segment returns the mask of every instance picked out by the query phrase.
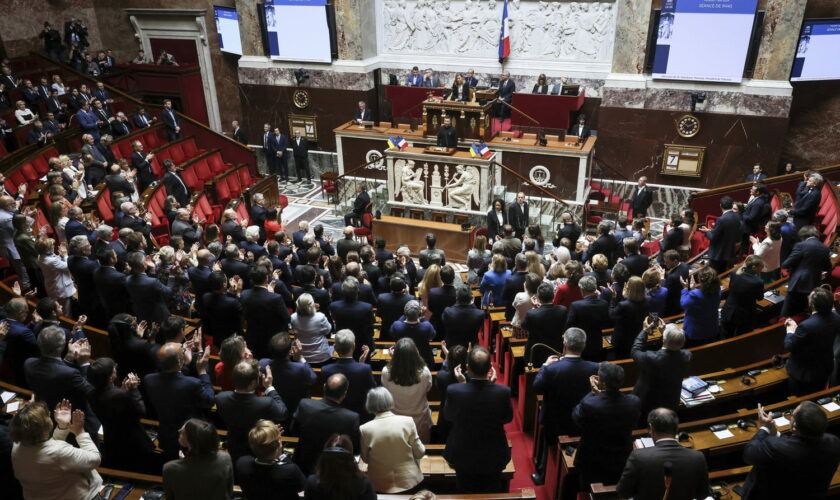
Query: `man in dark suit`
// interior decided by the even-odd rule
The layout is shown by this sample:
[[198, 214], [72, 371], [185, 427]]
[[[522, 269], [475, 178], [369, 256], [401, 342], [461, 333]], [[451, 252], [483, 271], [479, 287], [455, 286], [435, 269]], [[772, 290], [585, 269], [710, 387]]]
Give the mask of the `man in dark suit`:
[[448, 308], [455, 305], [456, 301], [456, 290], [453, 284], [455, 276], [455, 271], [450, 265], [444, 265], [440, 271], [440, 275], [443, 285], [440, 287], [433, 288], [429, 291], [428, 300], [428, 308], [431, 313], [429, 320], [437, 333], [436, 340], [445, 339], [446, 333], [442, 319], [444, 311]]
[[831, 263], [830, 250], [819, 239], [819, 232], [815, 226], [803, 226], [798, 232], [800, 242], [796, 244], [788, 257], [782, 264], [782, 268], [788, 270], [790, 274], [787, 292], [782, 310], [782, 316], [792, 316], [800, 312], [805, 308], [807, 295], [822, 281], [822, 273], [830, 271], [832, 267]]
[[835, 366], [835, 337], [840, 328], [840, 315], [832, 310], [833, 300], [831, 292], [820, 287], [814, 289], [808, 297], [808, 301], [812, 314], [798, 325], [791, 317], [786, 320], [786, 334], [783, 347], [791, 353], [787, 363], [788, 380], [790, 392], [796, 395], [803, 395], [824, 390]]
[[689, 272], [689, 268], [687, 264], [681, 262], [679, 254], [676, 250], [667, 250], [664, 255], [663, 262], [665, 273], [663, 284], [668, 290], [668, 294], [666, 298], [666, 305], [664, 315], [666, 317], [675, 315], [681, 312], [680, 300], [683, 287], [681, 280], [688, 280]]
[[233, 120], [231, 124], [233, 129], [232, 134], [233, 139], [241, 144], [246, 145], [248, 144], [247, 138], [243, 129], [241, 128], [238, 120]]
[[710, 240], [707, 254], [710, 260], [709, 265], [719, 274], [727, 269], [736, 252], [736, 245], [742, 241], [741, 216], [733, 210], [733, 201], [731, 197], [725, 196], [720, 199], [720, 206], [723, 213], [716, 221], [714, 228], [710, 229], [704, 225], [698, 228]]
[[32, 127], [27, 133], [27, 145], [38, 144], [40, 147], [46, 145], [52, 137], [51, 133], [44, 129], [42, 121], [37, 120], [33, 122]]
[[[243, 307], [237, 296], [241, 293], [242, 280], [234, 278], [230, 280], [230, 287], [228, 278], [220, 270], [210, 273], [203, 287], [206, 291], [200, 295], [196, 293], [199, 298], [196, 302], [201, 302], [200, 313], [204, 330], [203, 334], [212, 337], [214, 346], [221, 347], [222, 342], [227, 338], [242, 332], [242, 317]], [[197, 275], [200, 271], [191, 269], [193, 275]], [[200, 250], [200, 252], [207, 252], [207, 250]]]
[[591, 135], [591, 131], [590, 127], [586, 123], [586, 116], [583, 114], [579, 114], [577, 123], [572, 126], [569, 130], [569, 135], [576, 136], [578, 137], [580, 142], [584, 142]]
[[244, 224], [237, 221], [237, 213], [231, 209], [226, 209], [222, 215], [221, 231], [226, 240], [229, 235], [231, 238], [233, 243], [238, 245], [240, 242], [245, 240], [245, 234], [243, 226], [247, 227], [247, 220]]
[[287, 155], [288, 141], [286, 136], [282, 134], [279, 127], [275, 127], [272, 135], [270, 138], [271, 146], [271, 150], [273, 153], [273, 170], [270, 170], [270, 173], [279, 175], [281, 181], [285, 183], [289, 182], [288, 171], [288, 159]]
[[745, 182], [756, 182], [761, 181], [768, 176], [764, 173], [760, 164], [757, 163], [752, 166], [752, 172], [745, 177]]
[[134, 184], [121, 175], [121, 169], [118, 163], [110, 166], [109, 175], [105, 175], [104, 182], [111, 193], [117, 192], [121, 192], [128, 196], [135, 191]]
[[389, 339], [388, 335], [392, 323], [401, 317], [406, 303], [416, 298], [408, 294], [405, 280], [401, 277], [395, 277], [390, 279], [390, 292], [382, 293], [377, 296], [378, 309], [377, 311], [381, 319], [380, 339]]
[[558, 351], [562, 348], [561, 330], [567, 321], [567, 310], [565, 306], [553, 304], [554, 291], [551, 285], [547, 283], [541, 283], [537, 289], [537, 297], [541, 306], [532, 309], [527, 312], [522, 320], [522, 328], [528, 332], [528, 339], [525, 350], [526, 355], [537, 365], [542, 364], [551, 353], [542, 346], [534, 347], [537, 343], [544, 344]]
[[641, 176], [638, 180], [638, 185], [634, 188], [631, 200], [631, 207], [633, 215], [633, 218], [643, 218], [647, 216], [647, 211], [652, 203], [652, 192], [650, 187], [646, 186], [647, 177]]
[[270, 218], [275, 219], [277, 216], [277, 211], [276, 207], [270, 210], [265, 207], [266, 200], [264, 195], [261, 193], [255, 193], [252, 197], [252, 204], [250, 212], [251, 224], [258, 226], [260, 233], [260, 243], [264, 242], [266, 235], [264, 226], [266, 221]]
[[721, 334], [723, 338], [728, 338], [746, 333], [756, 327], [757, 302], [763, 299], [764, 289], [764, 284], [759, 274], [763, 268], [763, 262], [760, 256], [750, 255], [746, 260], [744, 266], [736, 272], [730, 274], [729, 291], [724, 305], [721, 310]]
[[195, 364], [198, 378], [183, 374], [182, 369], [187, 360], [184, 356], [182, 343], [169, 342], [163, 345], [157, 353], [160, 372], [146, 375], [142, 384], [148, 399], [156, 411], [160, 424], [158, 430], [158, 438], [165, 460], [178, 458], [179, 447], [178, 436], [180, 428], [187, 419], [195, 417], [200, 418], [214, 405], [214, 393], [210, 377], [206, 372], [209, 358], [209, 346], [202, 352], [197, 353], [198, 358]]
[[[361, 224], [361, 220], [367, 206], [370, 202], [370, 197], [366, 190], [366, 182], [358, 182], [356, 186], [357, 197], [354, 201], [352, 212], [344, 216], [344, 221], [346, 226], [350, 226], [359, 227]], [[377, 257], [380, 262], [380, 268], [383, 262]]]
[[146, 113], [146, 108], [140, 107], [131, 117], [131, 119], [134, 123], [134, 128], [143, 128], [150, 127], [158, 120], [147, 112]]
[[572, 303], [569, 309], [566, 328], [576, 327], [585, 330], [587, 337], [587, 345], [583, 353], [583, 358], [594, 361], [599, 361], [603, 360], [602, 341], [602, 330], [610, 327], [609, 312], [609, 303], [599, 297], [596, 278], [592, 276], [585, 276], [580, 279], [579, 284], [583, 298]]
[[641, 277], [644, 272], [650, 267], [650, 258], [639, 253], [639, 241], [632, 237], [630, 238], [624, 238], [622, 242], [625, 258], [621, 261], [627, 268], [631, 276], [636, 276]]
[[[641, 401], [641, 417], [643, 422], [650, 410], [661, 407], [678, 410], [682, 380], [687, 376], [688, 368], [692, 355], [690, 351], [683, 349], [685, 338], [682, 328], [676, 324], [665, 324], [661, 318], [654, 319], [647, 317], [643, 324], [643, 329], [636, 338], [631, 349], [631, 356], [639, 368], [639, 374], [633, 392]], [[662, 332], [663, 344], [662, 348], [654, 351], [646, 351], [647, 339], [655, 327]]]
[[654, 446], [631, 451], [617, 487], [618, 494], [623, 498], [632, 498], [636, 500], [685, 499], [703, 499], [709, 497], [711, 493], [706, 462], [703, 453], [683, 446], [677, 441], [678, 423], [677, 414], [672, 410], [664, 408], [657, 408], [649, 414], [647, 420]]
[[478, 82], [477, 78], [474, 75], [475, 73], [473, 69], [469, 69], [465, 74], [465, 75], [464, 79], [466, 84], [468, 84], [470, 88], [474, 88], [477, 86]]
[[87, 236], [77, 235], [70, 239], [68, 251], [70, 255], [67, 261], [67, 265], [77, 289], [77, 299], [74, 309], [74, 314], [87, 315], [91, 323], [97, 326], [102, 326], [111, 318], [103, 318], [98, 307], [98, 299], [96, 293], [97, 284], [94, 279], [94, 273], [99, 267], [98, 261], [90, 257], [92, 246]]
[[282, 381], [278, 392], [288, 410], [289, 417], [297, 410], [300, 400], [309, 397], [311, 386], [317, 381], [317, 375], [303, 357], [299, 340], [292, 341], [287, 332], [283, 331], [272, 336], [269, 347], [271, 358], [261, 360], [261, 365], [270, 364], [272, 374]]
[[502, 102], [496, 104], [496, 115], [500, 120], [504, 121], [505, 119], [510, 117], [510, 108], [504, 104], [510, 105], [515, 89], [515, 83], [510, 78], [509, 72], [505, 71], [502, 75], [499, 84], [498, 97]]
[[586, 261], [590, 261], [594, 255], [602, 254], [608, 258], [611, 268], [615, 263], [616, 259], [616, 255], [618, 245], [614, 237], [610, 233], [611, 229], [611, 225], [608, 221], [603, 221], [598, 224], [597, 230], [598, 238], [590, 244], [586, 252], [585, 257]]
[[168, 159], [164, 161], [165, 174], [162, 181], [166, 189], [167, 195], [173, 196], [177, 200], [181, 207], [185, 207], [189, 204], [190, 198], [190, 191], [179, 174], [177, 165], [171, 160]]
[[640, 412], [641, 403], [637, 395], [623, 394], [620, 390], [624, 382], [624, 369], [617, 365], [603, 361], [599, 366], [598, 374], [590, 378], [592, 392], [585, 396], [575, 408], [572, 414], [573, 423], [581, 430], [581, 440], [573, 463], [580, 469], [580, 486], [588, 488], [591, 483], [616, 484], [620, 476], [626, 460], [632, 449], [632, 432], [636, 427]]
[[147, 188], [155, 179], [153, 168], [150, 162], [154, 157], [153, 153], [144, 154], [143, 145], [139, 140], [135, 140], [132, 144], [133, 150], [131, 157], [132, 167], [137, 170], [137, 179], [140, 185], [141, 192]]
[[762, 406], [758, 405], [758, 419], [761, 426], [744, 448], [743, 456], [744, 462], [753, 466], [743, 485], [741, 499], [746, 500], [809, 498], [822, 498], [826, 497], [831, 480], [840, 462], [840, 439], [826, 431], [828, 423], [825, 411], [814, 402], [804, 401], [793, 412], [790, 434], [780, 435], [773, 417], [765, 412]]
[[129, 299], [125, 285], [126, 275], [115, 268], [117, 261], [117, 255], [113, 248], [109, 246], [98, 255], [100, 266], [94, 272], [93, 279], [96, 284], [95, 290], [100, 305], [103, 309], [106, 320], [113, 318], [116, 314], [129, 312]]
[[200, 225], [201, 221], [199, 220], [197, 215], [192, 215], [188, 209], [184, 208], [179, 208], [176, 212], [176, 218], [172, 223], [170, 233], [171, 236], [180, 236], [184, 239], [185, 247], [190, 249], [194, 243], [201, 243], [202, 229]]
[[48, 111], [45, 118], [42, 122], [45, 131], [52, 135], [53, 137], [57, 135], [64, 129], [64, 125], [58, 122], [56, 119], [55, 113]]
[[578, 435], [578, 428], [573, 424], [571, 416], [573, 409], [590, 390], [590, 377], [598, 372], [598, 364], [580, 358], [586, 344], [586, 333], [578, 328], [569, 328], [563, 334], [563, 356], [551, 355], [545, 360], [534, 381], [533, 387], [537, 394], [543, 395], [543, 405], [540, 414], [540, 422], [543, 426], [543, 443], [537, 468], [538, 472], [530, 475], [537, 486], [543, 484], [548, 448], [556, 446], [558, 435]]
[[671, 215], [671, 221], [667, 232], [659, 242], [660, 252], [657, 260], [660, 264], [664, 264], [664, 254], [670, 250], [677, 251], [683, 240], [683, 229], [679, 227], [682, 222], [682, 217], [678, 212]]
[[436, 141], [436, 146], [447, 148], [457, 148], [458, 144], [458, 134], [456, 129], [452, 126], [451, 117], [445, 116], [442, 124], [438, 131]]
[[8, 325], [8, 332], [5, 337], [5, 345], [6, 349], [5, 358], [12, 372], [14, 384], [21, 387], [28, 387], [24, 367], [25, 361], [30, 358], [37, 357], [39, 353], [37, 338], [27, 320], [30, 314], [27, 302], [22, 296], [11, 300], [4, 306], [5, 321]]
[[341, 404], [345, 408], [353, 411], [359, 415], [360, 424], [371, 420], [372, 416], [366, 411], [365, 404], [368, 391], [378, 385], [373, 377], [371, 367], [365, 362], [370, 351], [363, 346], [360, 361], [355, 361], [353, 354], [356, 349], [355, 336], [350, 329], [340, 329], [335, 336], [335, 351], [339, 357], [336, 361], [323, 367], [322, 372], [325, 378], [339, 373], [344, 375], [349, 382], [349, 388], [346, 396]]
[[144, 256], [138, 252], [128, 256], [127, 260], [131, 273], [125, 281], [125, 286], [131, 301], [137, 320], [145, 320], [149, 323], [161, 323], [171, 315], [167, 305], [168, 298], [172, 295], [172, 289], [164, 285], [158, 280], [146, 275], [146, 264]]
[[[345, 267], [345, 278], [354, 277], [359, 283], [359, 289], [358, 300], [368, 303], [375, 307], [377, 307], [376, 294], [371, 284], [365, 283], [362, 277], [363, 273], [362, 267], [356, 262], [350, 261]], [[343, 300], [342, 289], [343, 282], [336, 282], [331, 286], [330, 295], [332, 301]]]
[[344, 238], [337, 241], [335, 246], [337, 254], [342, 260], [346, 262], [346, 257], [348, 252], [353, 251], [358, 253], [361, 248], [361, 244], [354, 239], [354, 234], [353, 227], [348, 225], [344, 228], [343, 232]]
[[744, 209], [742, 217], [746, 230], [749, 234], [753, 234], [762, 230], [771, 216], [771, 207], [769, 201], [770, 196], [766, 186], [762, 183], [757, 183], [752, 186], [750, 193], [750, 198]]
[[805, 180], [800, 183], [797, 189], [793, 209], [789, 210], [789, 215], [793, 217], [794, 226], [797, 230], [805, 226], [813, 225], [818, 210], [821, 202], [821, 186], [823, 182], [822, 176], [817, 172], [805, 173]]
[[371, 110], [366, 108], [366, 104], [363, 100], [358, 102], [358, 107], [355, 112], [354, 117], [354, 121], [359, 124], [373, 120], [373, 118]]
[[460, 493], [486, 493], [503, 491], [500, 481], [501, 471], [505, 468], [511, 456], [504, 427], [513, 417], [509, 387], [495, 384], [495, 372], [491, 366], [490, 354], [483, 346], [474, 346], [468, 357], [469, 382], [458, 369], [455, 373], [459, 383], [448, 385], [444, 416], [452, 425], [444, 452], [444, 458], [456, 470], [456, 485]]
[[374, 316], [372, 304], [358, 300], [359, 294], [359, 281], [349, 276], [341, 285], [341, 299], [330, 303], [328, 310], [335, 326], [335, 330], [349, 329], [356, 334], [358, 341], [354, 340], [356, 347], [354, 356], [361, 356], [364, 345], [373, 350], [373, 338], [372, 325]]
[[483, 326], [485, 317], [484, 311], [475, 306], [471, 290], [466, 286], [459, 286], [456, 290], [456, 303], [443, 311], [441, 318], [442, 327], [445, 333], [445, 341], [450, 349], [457, 344], [466, 348], [469, 344], [478, 345], [478, 333]]
[[508, 322], [513, 318], [515, 311], [512, 303], [516, 295], [524, 290], [524, 284], [526, 280], [528, 260], [523, 253], [516, 253], [514, 259], [514, 268], [512, 273], [505, 280], [502, 296], [506, 304], [505, 311], [505, 317]]
[[251, 288], [242, 292], [240, 299], [243, 307], [243, 316], [247, 323], [248, 329], [245, 337], [249, 347], [256, 357], [261, 358], [268, 357], [268, 343], [273, 334], [287, 330], [290, 319], [287, 308], [282, 296], [274, 292], [275, 284], [272, 280], [269, 284], [269, 272], [264, 266], [255, 266], [250, 272]]
[[118, 112], [116, 115], [115, 120], [111, 122], [111, 131], [114, 137], [120, 137], [131, 133], [131, 127], [129, 122], [127, 118], [123, 112]]
[[519, 192], [516, 197], [516, 201], [509, 206], [508, 213], [508, 223], [513, 227], [515, 236], [521, 239], [524, 239], [526, 235], [526, 230], [529, 223], [529, 205], [523, 192]]
[[314, 473], [317, 460], [321, 453], [328, 438], [334, 434], [346, 434], [350, 436], [355, 449], [359, 449], [360, 436], [359, 429], [359, 418], [356, 413], [340, 406], [346, 396], [349, 384], [347, 378], [339, 373], [329, 377], [324, 386], [324, 398], [320, 400], [310, 399], [301, 400], [294, 417], [292, 429], [299, 437], [299, 441], [295, 451], [295, 461], [304, 474]]
[[575, 244], [580, 237], [582, 231], [579, 225], [575, 223], [571, 212], [566, 211], [561, 214], [561, 223], [558, 225], [556, 237], [552, 244], [556, 247], [560, 246], [560, 243], [563, 238], [568, 238], [571, 243]]
[[[211, 266], [214, 261], [214, 256], [208, 249], [201, 249], [196, 252], [195, 257], [197, 265], [187, 268], [187, 274], [194, 294], [196, 298], [195, 305], [199, 312], [202, 310], [202, 298], [205, 293], [215, 290], [215, 286], [211, 287], [209, 283], [209, 279], [212, 272]], [[205, 329], [208, 325], [207, 322], [204, 322]]]
[[[277, 424], [283, 423], [287, 417], [287, 408], [273, 385], [273, 379], [271, 367], [266, 365], [264, 373], [260, 374], [260, 364], [256, 359], [242, 360], [233, 367], [233, 376], [234, 390], [220, 392], [215, 398], [218, 415], [224, 423], [228, 431], [226, 446], [233, 462], [243, 455], [250, 455], [251, 451], [248, 444], [248, 434], [258, 420], [269, 420]], [[265, 395], [260, 396], [255, 393], [259, 387]]]
[[294, 128], [294, 136], [291, 143], [297, 177], [296, 182], [302, 182], [305, 175], [308, 183], [312, 183], [312, 177], [309, 165], [308, 154], [309, 148], [308, 139], [302, 136], [300, 128]]
[[180, 120], [177, 116], [175, 110], [173, 109], [171, 100], [167, 99], [163, 101], [164, 109], [160, 112], [170, 141], [174, 141], [180, 138], [181, 129], [180, 126]]

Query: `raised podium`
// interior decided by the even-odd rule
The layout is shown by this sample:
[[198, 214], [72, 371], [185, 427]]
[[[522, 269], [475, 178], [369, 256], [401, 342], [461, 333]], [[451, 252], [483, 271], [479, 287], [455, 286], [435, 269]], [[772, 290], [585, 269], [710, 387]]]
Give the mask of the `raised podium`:
[[492, 138], [491, 119], [492, 102], [482, 105], [477, 102], [462, 102], [433, 99], [427, 99], [422, 103], [423, 111], [424, 136], [429, 137], [436, 137], [445, 117], [451, 118], [453, 127], [456, 128], [459, 140], [464, 141], [488, 141]]
[[579, 95], [573, 96], [520, 93], [514, 93], [511, 104], [513, 107], [521, 110], [540, 123], [535, 123], [516, 111], [511, 110], [511, 126], [537, 127], [568, 130], [572, 123], [572, 114], [578, 112], [584, 104], [585, 98], [585, 92], [581, 91]]

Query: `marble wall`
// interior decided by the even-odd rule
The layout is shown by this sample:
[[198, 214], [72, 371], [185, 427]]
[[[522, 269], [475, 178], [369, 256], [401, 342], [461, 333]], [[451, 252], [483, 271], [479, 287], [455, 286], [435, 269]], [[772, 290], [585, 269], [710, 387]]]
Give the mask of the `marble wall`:
[[[742, 89], [736, 90], [705, 90], [706, 102], [696, 105], [699, 112], [737, 114], [751, 116], [788, 117], [792, 97], [783, 95], [749, 94]], [[602, 105], [613, 107], [687, 112], [690, 108], [692, 90], [681, 88], [649, 88], [604, 88], [603, 92]]]
[[792, 66], [805, 6], [808, 0], [766, 0], [764, 26], [753, 78], [768, 80], [787, 80]]
[[643, 72], [651, 8], [651, 0], [624, 0], [618, 3], [618, 14], [615, 33], [615, 48], [612, 61], [612, 72], [617, 73], [639, 74]]
[[48, 2], [42, 1], [20, 0], [3, 0], [2, 5], [2, 16], [0, 16], [0, 35], [8, 57], [17, 57], [26, 55], [31, 51], [43, 51], [43, 41], [37, 37], [43, 28], [43, 22], [47, 21], [64, 36], [64, 23], [72, 17], [81, 19], [88, 30], [88, 39], [91, 49], [95, 50], [101, 47], [100, 26], [95, 10], [96, 6], [96, 0], [57, 0]]

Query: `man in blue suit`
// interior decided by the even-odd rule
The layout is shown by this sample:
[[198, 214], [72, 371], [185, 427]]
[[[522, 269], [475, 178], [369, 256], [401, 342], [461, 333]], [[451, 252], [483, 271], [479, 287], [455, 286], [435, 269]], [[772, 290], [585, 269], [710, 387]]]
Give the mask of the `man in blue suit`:
[[807, 296], [812, 315], [798, 325], [791, 317], [786, 320], [786, 333], [784, 347], [791, 353], [787, 365], [790, 392], [796, 395], [803, 395], [823, 390], [835, 368], [834, 341], [837, 333], [840, 329], [840, 315], [833, 311], [833, 300], [831, 292], [818, 286]]
[[286, 153], [288, 142], [286, 136], [282, 134], [279, 127], [274, 127], [274, 134], [270, 137], [271, 147], [274, 157], [274, 161], [270, 173], [279, 175], [282, 182], [286, 183], [289, 181], [288, 172], [288, 165]]
[[91, 109], [89, 102], [85, 102], [76, 113], [77, 120], [84, 133], [91, 134], [96, 142], [98, 142], [100, 137], [100, 131], [99, 126], [101, 123]]
[[741, 498], [745, 500], [808, 498], [825, 498], [832, 478], [840, 462], [840, 439], [826, 431], [828, 423], [825, 411], [814, 402], [804, 401], [794, 410], [790, 434], [779, 435], [774, 418], [758, 406], [759, 429], [744, 448], [743, 460], [752, 467], [744, 483]]
[[821, 200], [821, 193], [820, 188], [823, 182], [822, 176], [817, 172], [805, 173], [805, 180], [799, 183], [796, 193], [796, 197], [793, 209], [789, 210], [789, 215], [793, 217], [794, 226], [797, 230], [808, 225], [813, 225]]
[[418, 87], [422, 86], [423, 81], [423, 77], [420, 75], [418, 66], [414, 66], [411, 71], [406, 81], [406, 86]]
[[744, 209], [742, 216], [744, 224], [748, 233], [752, 234], [762, 230], [764, 225], [771, 218], [771, 207], [768, 200], [770, 196], [766, 186], [762, 183], [755, 183], [752, 187], [750, 193], [750, 198]]
[[8, 326], [8, 331], [5, 338], [6, 358], [14, 376], [14, 384], [21, 387], [28, 387], [24, 371], [24, 363], [29, 358], [39, 356], [39, 351], [36, 336], [29, 325], [24, 323], [29, 315], [29, 309], [25, 298], [19, 297], [10, 300], [5, 306], [5, 322]]
[[790, 271], [787, 293], [782, 310], [782, 316], [791, 316], [800, 312], [805, 308], [808, 294], [822, 282], [822, 273], [830, 271], [832, 267], [831, 263], [830, 250], [818, 239], [819, 233], [815, 226], [803, 226], [798, 232], [800, 242], [796, 244], [788, 257], [782, 264], [782, 268]]
[[381, 319], [380, 336], [381, 340], [386, 340], [390, 330], [391, 324], [403, 315], [405, 304], [411, 300], [415, 300], [414, 296], [408, 294], [405, 280], [401, 277], [397, 276], [390, 279], [390, 292], [379, 294], [377, 298], [378, 305], [378, 313]]
[[470, 88], [474, 88], [476, 87], [478, 83], [478, 79], [474, 76], [475, 72], [473, 69], [469, 69], [466, 73], [464, 78], [466, 83], [468, 84]]
[[101, 252], [99, 256], [100, 267], [94, 273], [94, 281], [96, 284], [96, 291], [99, 303], [103, 309], [105, 319], [110, 320], [116, 314], [129, 312], [129, 299], [125, 285], [126, 275], [115, 268], [118, 258], [116, 253], [111, 246]]
[[429, 292], [428, 303], [428, 308], [431, 313], [430, 322], [437, 333], [436, 341], [445, 338], [446, 334], [442, 319], [444, 311], [449, 307], [454, 306], [456, 302], [456, 290], [453, 284], [455, 276], [455, 271], [450, 265], [444, 265], [440, 271], [440, 276], [443, 283], [441, 287], [432, 288]]
[[471, 290], [466, 286], [461, 286], [456, 289], [456, 303], [446, 308], [441, 317], [441, 323], [445, 333], [445, 340], [449, 349], [457, 345], [461, 345], [466, 348], [471, 344], [478, 345], [478, 333], [484, 325], [485, 315], [484, 311], [475, 306]]
[[157, 117], [152, 117], [143, 107], [139, 107], [136, 112], [133, 116], [134, 126], [137, 128], [143, 128], [150, 127], [157, 121]]
[[143, 382], [148, 399], [156, 411], [160, 424], [158, 431], [158, 438], [165, 460], [177, 459], [179, 450], [178, 432], [183, 423], [190, 418], [203, 418], [205, 412], [210, 410], [214, 403], [214, 392], [207, 368], [209, 357], [209, 345], [202, 353], [198, 353], [199, 357], [195, 364], [198, 378], [187, 376], [181, 371], [186, 360], [183, 351], [184, 347], [180, 343], [170, 342], [162, 346], [157, 354], [160, 372], [146, 375]]
[[89, 242], [93, 243], [96, 238], [96, 232], [94, 229], [86, 227], [82, 220], [84, 215], [84, 214], [81, 208], [75, 206], [68, 209], [68, 220], [65, 225], [65, 233], [68, 243], [74, 236], [84, 236]]
[[641, 402], [637, 396], [620, 392], [624, 382], [624, 369], [618, 365], [603, 361], [598, 368], [598, 374], [590, 378], [591, 390], [573, 410], [572, 419], [581, 432], [581, 440], [573, 463], [580, 469], [580, 485], [588, 489], [591, 483], [616, 484], [621, 475], [627, 458], [632, 450], [633, 442], [632, 431], [636, 428], [641, 410]]
[[287, 332], [283, 331], [272, 336], [269, 347], [272, 358], [261, 360], [261, 365], [270, 365], [272, 373], [281, 382], [278, 392], [288, 410], [289, 417], [294, 414], [301, 400], [309, 397], [311, 386], [317, 381], [317, 376], [306, 360], [302, 357], [300, 340], [291, 341]]
[[[371, 304], [358, 300], [360, 282], [355, 278], [349, 276], [341, 285], [341, 300], [332, 302], [329, 306], [330, 315], [337, 331], [347, 329], [354, 333], [355, 350], [353, 356], [361, 356], [364, 345], [373, 350], [373, 339], [372, 324], [374, 320], [373, 308]], [[364, 401], [362, 401], [362, 410], [364, 407]]]
[[243, 291], [240, 298], [243, 308], [243, 316], [247, 322], [248, 328], [245, 337], [249, 347], [256, 357], [261, 358], [268, 357], [268, 344], [271, 337], [276, 333], [287, 330], [290, 319], [286, 305], [281, 295], [274, 293], [274, 282], [269, 283], [269, 272], [264, 266], [255, 266], [250, 272], [250, 278], [253, 288]]
[[500, 477], [511, 456], [504, 425], [512, 420], [513, 414], [509, 387], [495, 384], [496, 373], [491, 366], [490, 353], [483, 346], [475, 346], [468, 356], [468, 366], [469, 382], [457, 367], [455, 373], [459, 383], [448, 385], [444, 416], [452, 425], [444, 452], [444, 458], [456, 470], [456, 485], [460, 493], [486, 493], [503, 491]]
[[[195, 305], [200, 313], [203, 309], [202, 298], [204, 294], [213, 290], [210, 288], [208, 280], [211, 274], [212, 270], [210, 266], [213, 260], [213, 256], [207, 249], [201, 249], [196, 254], [197, 265], [189, 268], [187, 272], [196, 300]], [[204, 325], [207, 327], [208, 325], [205, 321]]]
[[363, 344], [359, 361], [355, 361], [353, 354], [356, 349], [355, 335], [348, 328], [337, 331], [335, 338], [335, 351], [339, 357], [335, 362], [324, 366], [322, 370], [323, 376], [327, 378], [337, 373], [343, 374], [349, 382], [349, 388], [346, 396], [340, 405], [359, 414], [360, 424], [371, 420], [372, 416], [365, 409], [366, 396], [369, 390], [378, 386], [372, 374], [372, 368], [365, 362], [370, 350]]
[[140, 252], [129, 254], [127, 261], [131, 273], [125, 281], [125, 286], [131, 301], [135, 315], [139, 321], [146, 320], [149, 324], [154, 323], [161, 324], [171, 315], [166, 302], [172, 294], [172, 290], [156, 279], [146, 275], [146, 265], [145, 258]]
[[166, 130], [170, 141], [174, 141], [180, 138], [180, 131], [181, 133], [180, 123], [175, 111], [172, 107], [172, 101], [167, 99], [163, 101], [164, 108], [161, 113]]
[[602, 299], [598, 293], [596, 277], [590, 276], [584, 276], [579, 281], [579, 285], [583, 298], [572, 303], [569, 309], [566, 328], [575, 327], [581, 328], [586, 332], [587, 344], [583, 352], [583, 357], [588, 360], [599, 361], [603, 359], [602, 330], [612, 326], [609, 317], [609, 305], [607, 301]]
[[586, 333], [578, 328], [568, 328], [563, 335], [563, 357], [552, 355], [543, 364], [533, 384], [536, 393], [543, 395], [543, 404], [540, 414], [540, 422], [543, 426], [543, 443], [537, 468], [539, 472], [531, 474], [535, 484], [543, 484], [544, 480], [545, 466], [548, 448], [556, 446], [558, 435], [578, 435], [578, 430], [571, 418], [573, 409], [590, 390], [590, 377], [598, 372], [598, 363], [582, 360], [581, 355], [586, 345]]
[[709, 265], [719, 274], [725, 271], [728, 267], [730, 262], [735, 256], [736, 245], [742, 241], [741, 216], [733, 210], [733, 201], [731, 197], [725, 196], [720, 199], [720, 206], [723, 212], [721, 216], [716, 220], [714, 228], [710, 229], [705, 226], [698, 228], [710, 241], [707, 254], [710, 260]]
[[756, 182], [761, 181], [768, 176], [764, 173], [760, 164], [757, 163], [753, 165], [752, 172], [745, 177], [745, 182]]

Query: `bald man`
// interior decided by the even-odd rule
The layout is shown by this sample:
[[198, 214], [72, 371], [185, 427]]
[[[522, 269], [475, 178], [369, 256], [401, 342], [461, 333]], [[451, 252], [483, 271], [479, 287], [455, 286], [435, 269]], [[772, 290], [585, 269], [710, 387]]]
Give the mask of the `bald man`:
[[308, 399], [301, 400], [295, 413], [292, 428], [299, 437], [299, 442], [295, 452], [295, 461], [306, 475], [314, 473], [315, 465], [326, 441], [333, 434], [347, 434], [352, 438], [354, 449], [359, 450], [359, 418], [358, 414], [341, 406], [341, 402], [345, 399], [349, 386], [348, 379], [340, 372], [329, 377], [324, 386], [324, 398], [320, 400]]
[[206, 249], [200, 249], [196, 255], [197, 265], [193, 266], [188, 269], [188, 276], [193, 288], [196, 299], [195, 303], [196, 307], [200, 312], [202, 302], [200, 299], [204, 293], [211, 291], [208, 284], [208, 279], [212, 271], [211, 267], [215, 258], [210, 251]]
[[353, 251], [359, 253], [362, 245], [354, 239], [354, 228], [348, 225], [344, 228], [343, 233], [344, 238], [336, 242], [336, 253], [345, 263], [347, 258], [347, 253]]
[[160, 422], [158, 437], [164, 460], [177, 459], [179, 450], [178, 431], [185, 421], [192, 417], [203, 418], [206, 411], [210, 410], [214, 403], [214, 391], [207, 370], [209, 355], [209, 345], [204, 351], [194, 354], [200, 357], [196, 362], [197, 378], [186, 375], [182, 372], [182, 368], [190, 363], [193, 355], [183, 344], [171, 342], [161, 347], [158, 353], [158, 361], [160, 372], [146, 375], [142, 382], [149, 400], [156, 411]]

